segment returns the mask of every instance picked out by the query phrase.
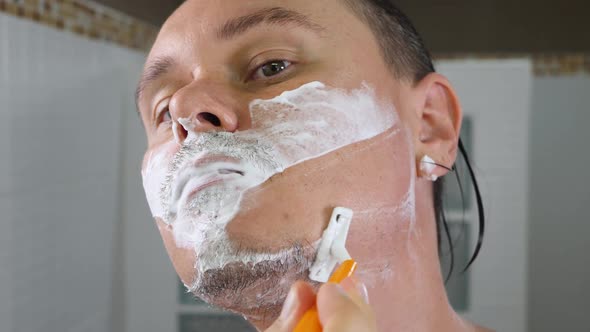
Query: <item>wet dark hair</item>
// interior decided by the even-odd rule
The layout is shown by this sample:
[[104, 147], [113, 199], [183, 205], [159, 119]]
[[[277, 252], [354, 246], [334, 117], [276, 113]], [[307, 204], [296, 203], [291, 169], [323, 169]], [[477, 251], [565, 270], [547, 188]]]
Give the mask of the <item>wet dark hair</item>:
[[[419, 82], [429, 74], [435, 72], [435, 70], [431, 56], [418, 32], [408, 17], [390, 0], [343, 0], [359, 17], [363, 21], [367, 24], [377, 38], [383, 57], [395, 76], [401, 79], [406, 79], [415, 84]], [[433, 198], [436, 218], [439, 255], [441, 255], [443, 233], [447, 241], [450, 254], [450, 265], [448, 271], [447, 282], [454, 270], [454, 247], [445, 213], [443, 197], [444, 189], [444, 184], [447, 179], [442, 178], [434, 183]], [[478, 209], [479, 227], [477, 244], [470, 258], [463, 271], [467, 270], [473, 263], [478, 256], [482, 247], [485, 228], [485, 217], [482, 199], [477, 181], [470, 161], [461, 139], [459, 139], [458, 146], [460, 155], [463, 159], [472, 182]], [[465, 199], [460, 178], [455, 171], [456, 179], [464, 203]], [[451, 170], [456, 171], [455, 165]], [[439, 165], [450, 168], [448, 165]]]

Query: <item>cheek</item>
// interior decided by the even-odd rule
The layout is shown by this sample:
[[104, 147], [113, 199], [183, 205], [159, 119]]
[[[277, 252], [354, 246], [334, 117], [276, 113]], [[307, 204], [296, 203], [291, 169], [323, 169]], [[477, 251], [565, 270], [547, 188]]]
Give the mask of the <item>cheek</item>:
[[245, 244], [256, 249], [273, 251], [295, 244], [305, 244], [315, 241], [323, 230], [322, 220], [329, 217], [330, 210], [323, 208], [328, 203], [328, 199], [317, 199], [317, 197], [329, 197], [328, 193], [321, 193], [327, 187], [317, 184], [311, 185], [311, 180], [300, 173], [304, 167], [295, 167], [289, 169], [284, 173], [274, 177], [258, 188], [245, 194], [241, 211], [226, 228], [229, 237], [236, 242]]
[[403, 203], [407, 197], [411, 186], [411, 160], [407, 141], [400, 132], [394, 129], [368, 141], [351, 145], [322, 157], [295, 166], [272, 178], [260, 187], [247, 193], [244, 198], [241, 211], [227, 228], [230, 238], [258, 249], [278, 249], [288, 243], [297, 243], [304, 244], [313, 243], [319, 239], [329, 220], [333, 207], [340, 206], [351, 208], [361, 216], [362, 211], [387, 207], [393, 209]]
[[168, 142], [151, 147], [147, 149], [144, 155], [142, 162], [142, 175], [145, 176], [145, 172], [149, 169], [154, 170], [155, 168], [166, 167], [175, 154], [179, 150], [180, 146], [173, 141], [168, 141]]
[[[413, 148], [409, 134], [403, 129], [397, 128], [383, 136], [383, 143], [375, 145], [371, 152], [361, 163], [360, 168], [367, 182], [367, 187], [379, 188], [373, 191], [377, 201], [383, 202], [385, 205], [396, 206], [404, 202], [404, 201], [409, 194], [413, 194], [414, 187], [415, 174], [414, 170], [415, 166]], [[367, 204], [371, 206], [375, 204]]]
[[176, 271], [184, 284], [189, 285], [193, 283], [195, 275], [194, 272], [194, 268], [196, 260], [195, 251], [191, 249], [184, 249], [176, 246], [173, 233], [160, 218], [156, 218], [156, 223], [162, 237], [164, 245]]
[[164, 205], [160, 197], [160, 190], [165, 179], [167, 170], [171, 159], [178, 148], [178, 145], [172, 142], [148, 149], [144, 156], [141, 173], [142, 175], [143, 185], [147, 201], [153, 217], [164, 217]]

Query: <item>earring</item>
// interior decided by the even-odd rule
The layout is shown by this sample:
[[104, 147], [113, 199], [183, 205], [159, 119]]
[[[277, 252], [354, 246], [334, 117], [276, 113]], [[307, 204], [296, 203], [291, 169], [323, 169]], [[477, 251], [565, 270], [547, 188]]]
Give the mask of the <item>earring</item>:
[[420, 162], [420, 178], [426, 179], [431, 181], [434, 182], [438, 179], [438, 176], [433, 173], [436, 168], [437, 164], [432, 158], [427, 155], [424, 155]]

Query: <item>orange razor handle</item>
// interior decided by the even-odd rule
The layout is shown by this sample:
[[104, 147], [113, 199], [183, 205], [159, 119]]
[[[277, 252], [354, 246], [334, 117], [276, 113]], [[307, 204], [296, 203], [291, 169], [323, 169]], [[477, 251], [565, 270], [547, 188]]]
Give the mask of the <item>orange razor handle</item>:
[[[315, 303], [304, 315], [294, 330], [294, 332], [322, 332], [322, 327], [320, 323], [319, 316]], [[357, 263], [351, 259], [343, 262], [332, 274], [328, 282], [333, 283], [339, 284], [345, 279], [353, 274], [357, 267]]]

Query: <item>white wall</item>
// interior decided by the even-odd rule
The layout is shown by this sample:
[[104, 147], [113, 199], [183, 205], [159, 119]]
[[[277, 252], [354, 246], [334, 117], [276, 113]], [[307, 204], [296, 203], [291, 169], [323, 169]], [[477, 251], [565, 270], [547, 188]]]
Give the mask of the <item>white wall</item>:
[[531, 331], [588, 331], [590, 307], [590, 232], [590, 173], [588, 169], [590, 162], [589, 148], [590, 136], [590, 105], [588, 101], [590, 90], [590, 75], [581, 74], [576, 76], [536, 78], [534, 84], [531, 143], [530, 198], [531, 231], [530, 236], [530, 280], [529, 284], [530, 298], [529, 321]]
[[[527, 286], [526, 281], [528, 216], [527, 209], [529, 126], [531, 102], [532, 75], [530, 60], [518, 60], [486, 61], [477, 60], [445, 61], [437, 63], [437, 70], [448, 77], [456, 89], [466, 114], [472, 118], [473, 128], [473, 161], [483, 193], [487, 219], [483, 250], [470, 271], [470, 309], [465, 315], [472, 320], [500, 331], [526, 332], [527, 312]], [[474, 209], [468, 215], [473, 224], [471, 239], [477, 239]]]
[[121, 164], [122, 112], [134, 112], [129, 108], [129, 77], [136, 77], [143, 60], [142, 55], [107, 44], [89, 40], [0, 13], [0, 161], [0, 202], [2, 226], [0, 233], [0, 331], [12, 332], [59, 331], [110, 331], [113, 278], [114, 236], [120, 213], [119, 171]]
[[[10, 268], [12, 264], [13, 247], [12, 242], [12, 222], [9, 218], [8, 212], [12, 204], [12, 198], [10, 193], [12, 188], [11, 173], [11, 164], [6, 156], [1, 156], [0, 162], [0, 243], [0, 330], [12, 331], [12, 307], [11, 302], [7, 299], [12, 299], [12, 271]], [[3, 103], [8, 97], [10, 78], [4, 74], [8, 72], [10, 65], [8, 57], [4, 56], [3, 50], [7, 49], [9, 44], [7, 24], [0, 15], [0, 103]], [[6, 154], [11, 151], [12, 133], [12, 127], [10, 122], [5, 120], [0, 120], [0, 152]], [[6, 117], [4, 108], [0, 108], [0, 114]]]
[[178, 283], [176, 274], [168, 257], [146, 202], [140, 175], [141, 162], [146, 145], [145, 133], [140, 120], [134, 112], [125, 112], [125, 147], [123, 175], [125, 188], [123, 195], [124, 242], [123, 249], [125, 260], [125, 332], [177, 331], [176, 326]]

